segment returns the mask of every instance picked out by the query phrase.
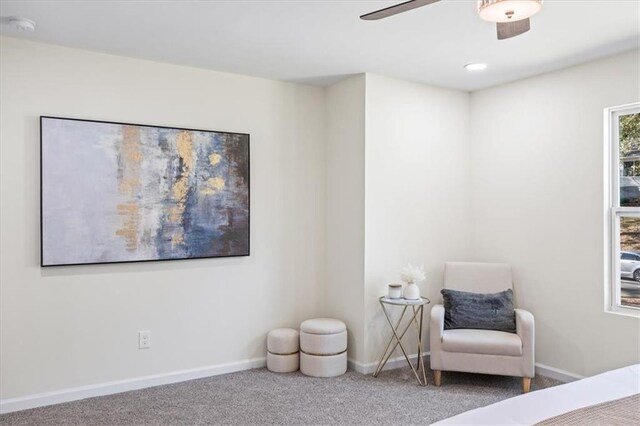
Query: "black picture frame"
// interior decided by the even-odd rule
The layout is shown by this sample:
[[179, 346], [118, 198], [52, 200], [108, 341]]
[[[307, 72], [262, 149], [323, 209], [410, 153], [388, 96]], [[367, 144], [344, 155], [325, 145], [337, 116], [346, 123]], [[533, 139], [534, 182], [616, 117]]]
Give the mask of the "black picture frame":
[[[40, 266], [44, 268], [51, 268], [69, 266], [105, 265], [112, 264], [130, 264], [154, 262], [180, 261], [200, 259], [233, 258], [236, 257], [246, 257], [250, 256], [251, 238], [251, 186], [250, 182], [251, 170], [250, 153], [251, 142], [249, 133], [235, 132], [156, 125], [89, 119], [65, 117], [46, 115], [41, 115], [39, 119], [39, 135], [40, 143], [39, 152], [40, 156], [39, 160], [40, 202]], [[67, 120], [71, 121], [133, 126], [143, 128], [151, 128], [195, 132], [235, 135], [246, 137], [246, 155], [247, 171], [246, 175], [247, 205], [247, 222], [246, 253], [222, 255], [204, 256], [195, 256], [176, 258], [150, 259], [134, 260], [122, 260], [103, 262], [98, 261], [94, 262], [62, 263], [45, 264], [44, 253], [44, 198], [43, 194], [44, 186], [43, 166], [45, 160], [43, 156], [43, 119]]]

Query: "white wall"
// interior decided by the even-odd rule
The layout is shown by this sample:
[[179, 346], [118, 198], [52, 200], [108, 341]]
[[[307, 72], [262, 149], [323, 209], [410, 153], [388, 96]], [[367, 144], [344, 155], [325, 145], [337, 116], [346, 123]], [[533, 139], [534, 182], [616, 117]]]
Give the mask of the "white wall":
[[640, 361], [640, 320], [604, 313], [603, 279], [604, 245], [603, 215], [603, 108], [639, 101], [640, 96], [640, 54], [636, 51], [606, 59], [473, 93], [471, 106], [473, 150], [472, 165], [473, 223], [476, 258], [483, 261], [509, 262], [514, 266], [516, 298], [521, 306], [532, 311], [536, 318], [536, 362], [584, 375], [589, 375]]
[[[327, 315], [345, 320], [349, 327], [349, 357], [366, 369], [377, 360], [390, 331], [378, 304], [378, 297], [386, 293], [388, 284], [398, 281], [399, 270], [409, 262], [426, 267], [428, 277], [422, 288], [424, 294], [435, 301], [439, 300], [444, 260], [468, 258], [471, 248], [468, 240], [471, 234], [469, 180], [469, 95], [465, 92], [435, 88], [366, 73], [351, 77], [328, 88], [326, 93], [327, 145], [327, 195], [326, 216], [327, 256], [326, 309]], [[410, 344], [410, 352], [415, 353], [415, 345]]]
[[[89, 384], [263, 357], [265, 332], [277, 326], [293, 326], [318, 314], [343, 319], [350, 329], [350, 357], [361, 364], [375, 361], [388, 330], [376, 301], [406, 262], [425, 265], [428, 275], [421, 291], [438, 302], [445, 260], [505, 261], [514, 265], [516, 298], [537, 317], [537, 362], [583, 375], [639, 361], [640, 324], [637, 320], [603, 313], [602, 138], [602, 108], [639, 99], [638, 52], [631, 53], [471, 94], [421, 85], [369, 74], [355, 76], [325, 89], [124, 58], [3, 38], [0, 42], [0, 152], [1, 156], [0, 251], [0, 395], [2, 399]], [[243, 258], [41, 269], [39, 263], [38, 115], [54, 115], [251, 133], [252, 185], [251, 257]], [[152, 330], [152, 350], [137, 350], [137, 330]]]
[[[365, 362], [373, 362], [379, 358], [388, 338], [389, 328], [378, 302], [378, 297], [385, 294], [389, 283], [400, 282], [399, 271], [408, 263], [425, 266], [427, 278], [420, 286], [422, 294], [438, 304], [441, 300], [439, 292], [442, 287], [444, 263], [448, 260], [469, 260], [471, 251], [470, 172], [469, 93], [432, 87], [367, 73], [366, 90], [365, 270], [365, 321], [366, 351]], [[428, 330], [430, 306], [426, 306], [424, 325]], [[415, 345], [409, 344], [410, 352], [416, 353]], [[425, 332], [425, 348], [428, 349], [428, 340]]]
[[[1, 196], [1, 299], [0, 316], [1, 346], [0, 395], [2, 399], [89, 384], [243, 360], [265, 356], [265, 332], [278, 326], [296, 326], [301, 320], [320, 314], [325, 267], [324, 224], [324, 93], [320, 88], [201, 70], [2, 38], [0, 42]], [[39, 115], [50, 115], [251, 133], [251, 257], [42, 269], [39, 265]], [[151, 329], [152, 349], [137, 350], [137, 331]]]
[[348, 325], [348, 356], [353, 360], [360, 360], [364, 355], [364, 249], [364, 162], [365, 126], [365, 74], [359, 74], [328, 87], [326, 93], [326, 192], [326, 217], [327, 277], [325, 287], [325, 315], [343, 320]]

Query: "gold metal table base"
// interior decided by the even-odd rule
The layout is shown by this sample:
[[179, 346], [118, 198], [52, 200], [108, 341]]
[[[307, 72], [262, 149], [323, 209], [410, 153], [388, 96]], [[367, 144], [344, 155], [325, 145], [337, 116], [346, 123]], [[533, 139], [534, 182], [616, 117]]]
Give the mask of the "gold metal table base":
[[[378, 376], [397, 347], [399, 346], [407, 362], [418, 381], [419, 385], [423, 386], [427, 384], [426, 372], [424, 363], [422, 343], [422, 329], [424, 306], [430, 302], [429, 299], [422, 297], [420, 302], [409, 301], [404, 299], [390, 299], [382, 296], [379, 300], [380, 305], [392, 331], [392, 335], [386, 347], [375, 371], [373, 375], [374, 377]], [[414, 325], [417, 333], [417, 343], [418, 357], [415, 368], [412, 363], [405, 347], [401, 341], [411, 326]], [[396, 324], [393, 323], [387, 309], [388, 306], [402, 306], [403, 310]], [[401, 324], [410, 306], [409, 320], [401, 331]], [[419, 374], [421, 369], [422, 375], [422, 380]]]

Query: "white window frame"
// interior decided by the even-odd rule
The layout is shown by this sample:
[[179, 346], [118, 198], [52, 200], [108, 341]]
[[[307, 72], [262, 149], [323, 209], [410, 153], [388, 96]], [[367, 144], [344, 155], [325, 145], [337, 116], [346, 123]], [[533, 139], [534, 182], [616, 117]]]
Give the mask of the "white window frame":
[[619, 217], [640, 217], [640, 207], [620, 207], [619, 176], [619, 117], [624, 115], [640, 113], [640, 102], [604, 109], [605, 168], [605, 215], [605, 311], [612, 313], [640, 318], [640, 308], [624, 306], [619, 303], [621, 290], [620, 275], [620, 240]]

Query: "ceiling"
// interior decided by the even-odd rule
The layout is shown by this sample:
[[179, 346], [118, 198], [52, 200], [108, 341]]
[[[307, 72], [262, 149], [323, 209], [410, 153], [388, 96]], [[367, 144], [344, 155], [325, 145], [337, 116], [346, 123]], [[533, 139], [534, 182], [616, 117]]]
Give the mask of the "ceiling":
[[[495, 26], [479, 19], [476, 12], [476, 2], [467, 0], [446, 0], [379, 21], [361, 21], [359, 15], [403, 1], [352, 1], [348, 0], [248, 1], [120, 1], [116, 0], [56, 1], [0, 1], [0, 16], [21, 16], [37, 21], [35, 33], [19, 33], [3, 24], [1, 31], [4, 35], [146, 59], [275, 79], [324, 85], [354, 73], [371, 72], [413, 81], [470, 91], [514, 80], [640, 47], [640, 0], [546, 0], [542, 12], [532, 18], [532, 31], [516, 38], [500, 41], [496, 39]], [[490, 66], [486, 71], [471, 73], [462, 68], [469, 62], [485, 62]]]

